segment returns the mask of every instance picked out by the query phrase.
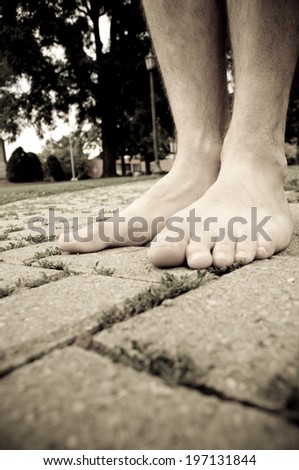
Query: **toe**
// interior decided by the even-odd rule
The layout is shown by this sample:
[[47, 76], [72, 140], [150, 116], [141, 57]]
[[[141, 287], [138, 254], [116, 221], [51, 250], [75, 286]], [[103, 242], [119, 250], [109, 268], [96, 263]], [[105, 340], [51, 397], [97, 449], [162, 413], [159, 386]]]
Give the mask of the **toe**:
[[159, 267], [175, 267], [184, 264], [186, 257], [187, 239], [188, 227], [181, 224], [179, 228], [175, 229], [170, 223], [171, 220], [176, 221], [174, 217], [167, 221], [167, 226], [153, 239], [148, 252], [148, 258], [153, 265]]
[[274, 242], [262, 242], [258, 245], [256, 253], [256, 259], [260, 259], [259, 260], [268, 258], [272, 256], [275, 252], [275, 246]]
[[187, 242], [184, 240], [177, 242], [168, 242], [164, 240], [157, 241], [153, 240], [149, 249], [148, 254], [148, 258], [153, 265], [159, 267], [172, 267], [181, 266], [185, 261]]
[[267, 233], [267, 238], [258, 233], [257, 244], [256, 259], [265, 259], [270, 257], [274, 254], [284, 249], [289, 244], [291, 236], [292, 230], [292, 225], [290, 222], [289, 225], [288, 230], [286, 230], [285, 224], [280, 223], [276, 222], [269, 226]]
[[228, 239], [226, 239], [222, 241], [215, 244], [212, 254], [213, 261], [213, 265], [220, 268], [222, 267], [226, 267], [231, 265], [234, 263], [235, 255], [235, 242]]
[[243, 232], [238, 234], [238, 237], [236, 242], [235, 255], [235, 262], [241, 264], [247, 264], [251, 262], [255, 259], [257, 250], [257, 242], [251, 239], [249, 232]]
[[66, 251], [72, 253], [83, 253], [100, 251], [108, 245], [109, 240], [107, 237], [106, 241], [100, 238], [99, 234], [103, 232], [101, 228], [104, 224], [91, 224], [79, 229], [75, 231], [62, 234], [59, 238], [59, 246], [62, 251]]
[[211, 252], [213, 245], [211, 242], [211, 238], [209, 235], [208, 237], [203, 233], [201, 237], [197, 237], [198, 240], [191, 239], [187, 248], [186, 253], [188, 266], [192, 269], [203, 269], [207, 268], [211, 266], [213, 261]]
[[257, 242], [256, 259], [265, 259], [270, 257], [275, 253], [276, 249], [276, 247], [275, 238], [270, 235], [270, 233], [266, 234], [268, 235], [269, 239], [266, 240], [265, 238], [259, 235], [257, 238]]

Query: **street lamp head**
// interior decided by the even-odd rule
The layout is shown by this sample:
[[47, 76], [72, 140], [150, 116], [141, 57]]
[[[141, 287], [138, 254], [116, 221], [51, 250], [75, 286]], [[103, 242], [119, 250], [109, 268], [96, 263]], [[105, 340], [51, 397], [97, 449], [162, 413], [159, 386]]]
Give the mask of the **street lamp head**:
[[146, 67], [148, 71], [149, 71], [155, 68], [156, 66], [156, 60], [155, 55], [151, 52], [145, 57]]

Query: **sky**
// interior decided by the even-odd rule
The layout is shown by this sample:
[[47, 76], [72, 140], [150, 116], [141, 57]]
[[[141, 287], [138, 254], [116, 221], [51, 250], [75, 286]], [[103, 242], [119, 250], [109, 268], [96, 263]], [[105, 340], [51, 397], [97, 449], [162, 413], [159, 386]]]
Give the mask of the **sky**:
[[[22, 146], [25, 152], [30, 152], [39, 153], [42, 149], [45, 142], [51, 138], [54, 140], [58, 140], [65, 135], [69, 134], [72, 129], [65, 123], [61, 120], [56, 121], [56, 127], [50, 134], [50, 130], [46, 130], [43, 139], [40, 139], [37, 135], [33, 127], [29, 127], [23, 130], [21, 134], [17, 138], [15, 142], [9, 143], [5, 141], [6, 156], [8, 160], [13, 152], [16, 148]], [[101, 40], [105, 49], [108, 46], [110, 38], [110, 23], [108, 17], [102, 16], [100, 19], [100, 30]]]

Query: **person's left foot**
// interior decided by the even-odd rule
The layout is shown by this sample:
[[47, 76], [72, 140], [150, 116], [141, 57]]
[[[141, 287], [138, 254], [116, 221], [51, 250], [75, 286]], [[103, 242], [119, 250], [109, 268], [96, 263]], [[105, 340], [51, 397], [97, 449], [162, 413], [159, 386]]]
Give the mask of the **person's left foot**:
[[[157, 182], [144, 194], [127, 207], [106, 221], [99, 222], [83, 227], [76, 231], [61, 235], [59, 242], [61, 250], [73, 253], [85, 253], [99, 251], [109, 247], [126, 246], [141, 246], [151, 240], [165, 225], [166, 220], [174, 213], [201, 197], [216, 179], [219, 171], [221, 146], [213, 143], [208, 146], [200, 145], [191, 152], [187, 149], [180, 150], [176, 160], [170, 172]], [[191, 142], [194, 136], [190, 136]]]
[[150, 261], [155, 265], [161, 267], [170, 267], [182, 265], [186, 260], [189, 267], [193, 269], [207, 268], [213, 265], [217, 267], [225, 267], [236, 263], [247, 264], [254, 260], [267, 258], [287, 247], [290, 241], [292, 230], [292, 221], [289, 207], [285, 197], [283, 188], [286, 165], [285, 156], [281, 153], [277, 154], [277, 149], [267, 149], [267, 158], [271, 151], [273, 155], [266, 160], [260, 158], [260, 149], [256, 149], [256, 154], [250, 147], [250, 152], [243, 152], [241, 160], [238, 153], [231, 148], [224, 150], [222, 157], [222, 166], [218, 179], [199, 200], [177, 213], [168, 220], [167, 225], [156, 237], [152, 242], [148, 254]]

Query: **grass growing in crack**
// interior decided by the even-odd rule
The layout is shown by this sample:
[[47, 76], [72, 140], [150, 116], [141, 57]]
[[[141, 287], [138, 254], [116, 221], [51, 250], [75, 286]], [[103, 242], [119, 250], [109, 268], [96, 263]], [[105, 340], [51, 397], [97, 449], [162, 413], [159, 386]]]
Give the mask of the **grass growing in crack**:
[[35, 253], [34, 258], [36, 260], [43, 259], [41, 258], [46, 258], [52, 256], [61, 255], [62, 252], [59, 247], [55, 247], [53, 248], [48, 248], [43, 251], [44, 252], [39, 252]]
[[42, 278], [39, 278], [35, 280], [25, 282], [24, 287], [31, 288], [36, 288], [49, 283], [58, 281], [68, 276], [69, 274], [65, 271], [64, 271], [53, 276], [48, 276], [44, 273], [43, 272]]
[[[179, 384], [187, 384], [192, 382], [192, 378], [196, 369], [196, 366], [193, 359], [184, 354], [171, 357], [166, 352], [156, 351], [146, 351], [146, 345], [139, 345], [135, 339], [132, 343], [132, 348], [128, 349], [120, 348], [118, 353], [114, 354], [109, 351], [108, 354], [117, 362], [121, 362], [134, 367], [138, 371], [146, 371], [154, 375], [160, 376], [167, 384], [173, 386]], [[103, 352], [107, 355], [107, 350]]]
[[15, 288], [19, 289], [24, 288], [36, 288], [49, 283], [58, 281], [64, 278], [69, 276], [69, 273], [65, 271], [62, 271], [53, 276], [49, 276], [44, 273], [41, 274], [43, 275], [39, 278], [31, 280], [20, 278], [18, 280], [15, 284]]
[[[152, 285], [132, 298], [126, 300], [121, 308], [114, 307], [105, 313], [101, 322], [95, 330], [95, 332], [109, 327], [114, 324], [128, 319], [160, 305], [164, 300], [175, 298], [191, 290], [195, 289], [209, 281], [231, 272], [243, 266], [240, 264], [235, 264], [226, 268], [213, 268], [198, 270], [196, 278], [194, 275], [185, 275], [178, 277], [168, 273], [163, 275], [159, 284]], [[179, 368], [180, 370], [179, 376], [186, 375], [186, 370], [190, 370], [190, 364], [185, 368], [186, 360], [182, 361], [183, 366]], [[151, 364], [150, 368], [156, 368], [158, 364], [164, 363], [160, 357], [156, 362], [156, 365]], [[167, 366], [167, 370], [173, 368]], [[163, 367], [166, 368], [165, 361]]]
[[9, 296], [14, 292], [15, 288], [12, 286], [6, 286], [4, 287], [0, 287], [0, 299]]
[[11, 225], [12, 226], [8, 226], [0, 235], [0, 241], [3, 241], [8, 240], [8, 234], [13, 232], [17, 232], [23, 230], [23, 227], [19, 226], [15, 226]]
[[207, 269], [208, 272], [218, 277], [228, 274], [234, 271], [243, 267], [245, 265], [240, 263], [239, 263], [235, 263], [231, 265], [226, 267], [219, 268], [215, 267], [211, 267]]
[[53, 241], [57, 238], [56, 237], [55, 235], [50, 235], [49, 237], [43, 234], [33, 235], [29, 234], [29, 235], [23, 238], [23, 239], [27, 241], [31, 244], [39, 244], [45, 242]]
[[93, 268], [93, 272], [99, 275], [110, 276], [111, 276], [114, 274], [115, 270], [114, 268], [108, 268], [101, 266], [99, 266], [99, 261], [98, 261]]
[[11, 233], [21, 231], [25, 228], [22, 226], [14, 225], [10, 225], [6, 228], [6, 232], [9, 233]]
[[0, 234], [0, 241], [4, 241], [8, 239], [8, 233], [10, 233], [6, 230], [4, 231]]
[[191, 380], [195, 370], [197, 370], [193, 360], [186, 355], [179, 356], [174, 358], [172, 358], [160, 352], [158, 353], [154, 353], [151, 357], [147, 358], [147, 368], [150, 373], [157, 375], [163, 378], [166, 383], [170, 385], [183, 384], [187, 384]]
[[18, 248], [21, 248], [27, 246], [27, 244], [22, 238], [21, 240], [9, 242], [5, 247], [0, 247], [0, 252], [6, 251]]
[[[112, 351], [108, 349], [103, 345], [98, 345], [94, 346], [96, 350], [102, 354], [108, 355], [115, 361], [124, 363], [134, 367], [137, 370], [145, 370], [151, 374], [159, 376], [169, 385], [173, 386], [178, 384], [187, 385], [193, 384], [197, 368], [192, 358], [187, 355], [178, 353], [171, 355], [164, 351], [151, 350], [150, 345], [140, 343], [134, 339], [129, 347], [120, 347]], [[122, 309], [112, 309], [108, 315], [104, 319], [105, 324], [98, 327], [101, 329], [139, 314], [161, 304], [163, 300], [177, 297], [184, 293], [197, 288], [209, 280], [216, 279], [243, 266], [239, 263], [226, 268], [211, 268], [197, 271], [197, 277], [186, 275], [179, 278], [169, 274], [162, 276], [159, 286], [151, 286], [147, 289], [133, 298], [126, 301]]]
[[62, 271], [66, 272], [70, 272], [69, 267], [63, 262], [58, 260], [58, 261], [46, 259], [41, 259], [37, 261], [40, 267], [50, 269]]
[[3, 218], [8, 219], [10, 218], [19, 219], [18, 213], [17, 212], [12, 210], [9, 210], [3, 213]]
[[32, 264], [33, 264], [35, 260], [32, 258], [28, 259], [23, 260], [23, 264], [26, 266], [32, 266]]
[[159, 305], [166, 299], [171, 299], [198, 287], [207, 281], [209, 274], [207, 270], [198, 271], [197, 277], [187, 275], [176, 277], [174, 275], [167, 273], [163, 275], [159, 284], [153, 285], [132, 298], [125, 301], [122, 308], [114, 307], [105, 314], [101, 326], [106, 327], [111, 325], [118, 321], [122, 321], [128, 318], [132, 317]]
[[23, 264], [27, 266], [31, 266], [35, 263], [42, 259], [47, 258], [51, 256], [61, 255], [62, 254], [61, 250], [57, 247], [53, 247], [55, 248], [48, 248], [43, 251], [39, 252], [36, 252], [32, 258], [27, 259], [23, 260]]

